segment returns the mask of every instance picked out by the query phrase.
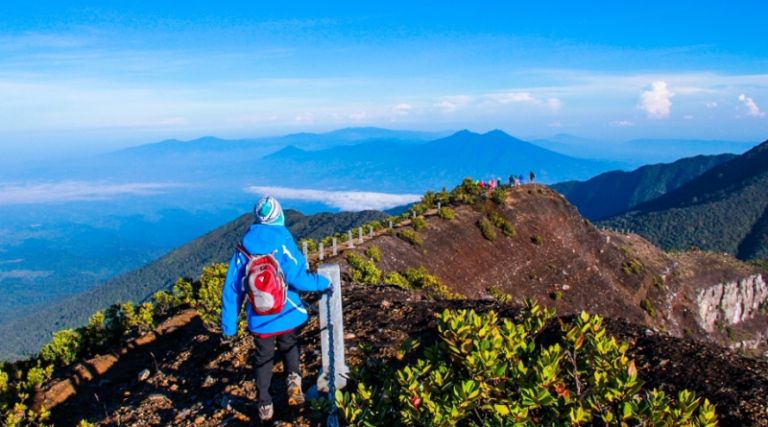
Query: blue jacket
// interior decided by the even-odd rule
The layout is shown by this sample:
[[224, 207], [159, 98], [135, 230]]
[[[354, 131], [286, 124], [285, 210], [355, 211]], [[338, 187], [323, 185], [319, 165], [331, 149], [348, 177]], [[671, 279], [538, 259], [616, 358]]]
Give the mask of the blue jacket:
[[[304, 257], [297, 247], [289, 231], [284, 226], [253, 224], [242, 240], [242, 245], [250, 254], [264, 254], [276, 251], [275, 256], [280, 264], [289, 287], [288, 300], [281, 312], [273, 315], [258, 315], [253, 310], [250, 303], [246, 303], [248, 328], [252, 333], [263, 334], [274, 334], [294, 329], [307, 321], [308, 317], [306, 310], [296, 291], [313, 292], [327, 290], [331, 283], [324, 277], [307, 273], [305, 268], [306, 262]], [[247, 297], [242, 285], [247, 258], [238, 249], [233, 256], [229, 266], [222, 294], [221, 326], [224, 335], [233, 337], [237, 332], [237, 322], [240, 311]]]

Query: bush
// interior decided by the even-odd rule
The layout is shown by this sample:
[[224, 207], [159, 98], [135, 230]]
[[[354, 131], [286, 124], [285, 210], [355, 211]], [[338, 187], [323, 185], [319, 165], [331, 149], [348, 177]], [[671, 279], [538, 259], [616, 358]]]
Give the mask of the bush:
[[628, 275], [635, 274], [639, 274], [641, 270], [642, 265], [639, 260], [633, 259], [629, 261], [628, 261], [623, 264], [622, 270]]
[[550, 296], [552, 299], [556, 301], [561, 299], [562, 297], [562, 292], [560, 291], [556, 291], [552, 293], [551, 292]]
[[381, 252], [377, 246], [373, 245], [372, 245], [367, 249], [365, 250], [364, 254], [373, 260], [373, 261], [378, 262], [381, 260]]
[[383, 281], [385, 284], [389, 284], [397, 286], [401, 288], [409, 291], [413, 289], [410, 285], [407, 279], [397, 272], [388, 272], [384, 277]]
[[533, 243], [540, 246], [543, 245], [543, 239], [538, 235], [531, 237], [531, 239], [532, 243]]
[[[480, 425], [492, 427], [511, 426], [552, 426], [605, 425], [609, 426], [662, 425], [714, 427], [717, 421], [714, 407], [706, 400], [702, 401], [689, 391], [679, 391], [676, 402], [657, 390], [643, 392], [634, 361], [626, 356], [628, 345], [607, 336], [601, 317], [581, 313], [572, 326], [563, 325], [564, 335], [559, 342], [545, 346], [535, 340], [554, 313], [527, 300], [522, 315], [514, 321], [505, 319], [501, 323], [494, 311], [480, 315], [471, 310], [446, 311], [436, 316], [440, 342], [424, 351], [423, 356], [398, 370], [376, 358], [369, 357], [349, 374], [354, 385], [336, 394], [336, 402], [346, 424], [352, 426], [430, 426], [439, 427]], [[419, 345], [409, 340], [401, 346], [396, 359], [401, 359]]]
[[497, 286], [492, 286], [487, 289], [490, 295], [500, 302], [507, 303], [512, 303], [513, 299], [511, 295], [503, 292]]
[[502, 205], [506, 203], [507, 198], [507, 194], [505, 190], [500, 187], [496, 187], [493, 191], [491, 196], [491, 200], [497, 204]]
[[423, 242], [419, 235], [414, 231], [405, 229], [397, 232], [397, 236], [410, 243], [415, 246], [422, 246]]
[[516, 236], [516, 231], [514, 227], [506, 220], [495, 212], [490, 212], [488, 215], [489, 220], [497, 227], [502, 230], [503, 234], [508, 237], [512, 237]]
[[657, 314], [650, 300], [646, 298], [646, 299], [643, 300], [641, 304], [641, 308], [649, 314], [652, 318], [656, 318]]
[[490, 241], [492, 241], [496, 238], [496, 234], [493, 230], [492, 226], [489, 221], [482, 217], [477, 223], [478, 228], [479, 227], [484, 238]]
[[412, 223], [411, 224], [413, 228], [415, 231], [419, 231], [423, 229], [428, 227], [428, 224], [424, 218], [420, 217], [416, 217], [412, 219]]
[[353, 252], [346, 252], [345, 257], [350, 266], [350, 274], [352, 282], [363, 284], [378, 284], [381, 276], [381, 271], [377, 269], [373, 261], [369, 260], [365, 260], [360, 256]]
[[466, 298], [463, 295], [451, 292], [446, 286], [442, 284], [436, 276], [429, 274], [425, 267], [421, 266], [418, 268], [406, 268], [406, 278], [411, 288], [425, 290], [431, 297], [440, 299], [453, 300], [462, 300]]
[[45, 362], [59, 366], [65, 366], [70, 364], [79, 356], [81, 340], [81, 335], [69, 328], [69, 330], [64, 330], [54, 333], [53, 340], [42, 348], [40, 354], [40, 358]]
[[318, 246], [314, 241], [314, 240], [310, 238], [300, 239], [298, 246], [299, 249], [303, 251], [303, 245], [305, 241], [307, 244], [307, 253], [309, 254], [318, 252]]
[[450, 220], [454, 219], [455, 217], [455, 212], [451, 209], [447, 207], [441, 207], [438, 212], [438, 216], [443, 219]]

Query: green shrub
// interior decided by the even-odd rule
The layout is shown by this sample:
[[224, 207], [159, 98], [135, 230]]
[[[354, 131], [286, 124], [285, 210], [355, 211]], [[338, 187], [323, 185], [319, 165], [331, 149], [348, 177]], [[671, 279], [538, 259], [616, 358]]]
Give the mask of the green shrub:
[[622, 270], [628, 275], [635, 274], [639, 274], [641, 270], [642, 264], [637, 259], [633, 259], [629, 261], [628, 261], [623, 264]]
[[478, 228], [479, 227], [484, 238], [490, 241], [492, 241], [496, 238], [496, 234], [492, 227], [491, 223], [487, 220], [485, 218], [481, 218], [477, 223]]
[[378, 284], [381, 276], [381, 271], [377, 269], [373, 261], [369, 260], [365, 260], [360, 256], [353, 252], [346, 252], [345, 257], [350, 266], [350, 274], [352, 282], [363, 284]]
[[537, 235], [532, 237], [531, 238], [531, 242], [535, 244], [540, 246], [543, 245], [543, 240], [541, 236]]
[[653, 284], [652, 286], [656, 289], [660, 291], [664, 291], [664, 278], [660, 275], [656, 275], [653, 279]]
[[512, 237], [516, 236], [516, 231], [514, 227], [506, 220], [495, 212], [490, 212], [488, 215], [489, 220], [497, 227], [502, 230], [503, 234], [508, 237]]
[[[563, 325], [564, 334], [559, 343], [543, 345], [535, 340], [555, 313], [527, 300], [524, 311], [514, 322], [506, 318], [501, 323], [494, 311], [480, 315], [471, 310], [446, 311], [437, 315], [439, 343], [425, 350], [422, 357], [396, 370], [389, 364], [370, 356], [349, 374], [355, 386], [336, 393], [336, 402], [344, 422], [351, 426], [430, 426], [437, 427], [481, 425], [490, 427], [513, 426], [556, 426], [597, 425], [617, 426], [656, 425], [714, 427], [717, 421], [714, 407], [705, 399], [702, 403], [692, 392], [680, 391], [675, 402], [660, 390], [642, 391], [643, 382], [638, 379], [635, 362], [627, 357], [628, 345], [608, 336], [600, 318], [583, 313], [570, 325]], [[401, 360], [418, 346], [411, 341], [402, 345], [396, 358]]]
[[81, 335], [71, 329], [56, 332], [53, 336], [53, 340], [42, 348], [40, 354], [40, 358], [45, 362], [59, 366], [65, 366], [70, 364], [79, 356], [81, 341]]
[[451, 292], [446, 286], [442, 284], [436, 276], [429, 274], [425, 267], [421, 266], [418, 268], [407, 268], [405, 277], [411, 287], [415, 289], [422, 289], [427, 291], [428, 295], [434, 298], [450, 300], [461, 300], [466, 298], [463, 295]]
[[179, 299], [170, 292], [163, 290], [164, 291], [159, 291], [154, 294], [152, 299], [153, 299], [155, 310], [155, 316], [159, 317], [166, 314], [170, 311], [178, 307], [182, 303]]
[[397, 232], [396, 235], [399, 237], [415, 246], [422, 246], [423, 242], [419, 235], [415, 231], [404, 229]]
[[451, 209], [444, 206], [440, 208], [438, 212], [438, 216], [443, 219], [450, 220], [454, 219], [455, 217], [455, 212]]
[[642, 301], [641, 306], [645, 312], [646, 311], [652, 318], [657, 318], [657, 314], [650, 300], [646, 298]]
[[385, 284], [389, 284], [397, 286], [401, 288], [409, 291], [413, 289], [410, 285], [407, 279], [397, 272], [388, 272], [384, 277], [383, 281]]
[[512, 303], [513, 299], [511, 295], [504, 292], [496, 286], [492, 286], [487, 289], [490, 295], [500, 302], [507, 303]]
[[420, 217], [416, 217], [412, 219], [412, 223], [411, 224], [413, 228], [415, 231], [419, 231], [423, 229], [428, 227], [428, 224], [424, 218]]
[[365, 255], [369, 257], [371, 259], [376, 262], [379, 262], [381, 259], [381, 252], [377, 246], [373, 245], [372, 245], [364, 251]]
[[228, 265], [223, 263], [215, 263], [203, 268], [198, 293], [199, 297], [196, 303], [197, 310], [204, 322], [211, 326], [217, 327], [220, 323], [221, 313], [221, 297], [227, 273]]
[[307, 252], [308, 254], [312, 253], [316, 253], [318, 250], [318, 246], [314, 241], [313, 239], [309, 238], [304, 238], [299, 241], [298, 248], [302, 249], [303, 251], [303, 245], [305, 241], [307, 244]]
[[552, 299], [556, 301], [561, 299], [562, 297], [562, 292], [560, 291], [556, 291], [552, 293], [551, 292], [550, 296]]
[[491, 200], [497, 204], [502, 205], [506, 203], [507, 198], [507, 194], [505, 190], [500, 187], [496, 187], [493, 191], [491, 195]]

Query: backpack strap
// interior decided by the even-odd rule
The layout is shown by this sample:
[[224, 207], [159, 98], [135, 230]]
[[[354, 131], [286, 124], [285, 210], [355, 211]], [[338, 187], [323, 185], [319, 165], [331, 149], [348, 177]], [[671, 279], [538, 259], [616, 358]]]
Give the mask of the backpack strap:
[[238, 243], [237, 246], [237, 250], [238, 250], [243, 253], [246, 257], [250, 259], [252, 257], [250, 253], [246, 250], [242, 244], [243, 243]]

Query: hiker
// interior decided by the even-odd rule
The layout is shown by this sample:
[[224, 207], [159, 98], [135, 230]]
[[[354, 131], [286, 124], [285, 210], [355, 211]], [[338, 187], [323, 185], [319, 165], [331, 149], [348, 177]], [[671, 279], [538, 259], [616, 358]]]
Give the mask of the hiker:
[[508, 179], [509, 179], [509, 184], [511, 187], [515, 187], [516, 185], [515, 181], [516, 181], [517, 178], [513, 175], [515, 174], [511, 174]]
[[535, 179], [535, 175], [533, 171], [530, 171], [529, 177], [529, 181], [530, 183], [534, 183]]
[[525, 183], [524, 179], [525, 179], [523, 174], [520, 174], [518, 178], [519, 180], [519, 185], [524, 185]]
[[501, 188], [502, 186], [501, 178], [499, 176], [497, 179], [497, 187]]
[[[254, 208], [255, 223], [251, 225], [231, 260], [222, 292], [221, 324], [225, 342], [230, 342], [237, 333], [237, 322], [242, 306], [246, 304], [248, 330], [254, 335], [256, 358], [256, 386], [258, 393], [258, 413], [262, 421], [269, 421], [274, 415], [272, 397], [269, 392], [276, 345], [280, 354], [284, 357], [284, 371], [287, 375], [288, 405], [299, 405], [305, 402], [301, 386], [302, 380], [299, 363], [298, 330], [308, 319], [307, 312], [297, 292], [314, 292], [333, 291], [329, 280], [316, 274], [307, 273], [305, 269], [306, 262], [285, 224], [285, 219], [281, 206], [275, 198], [267, 196], [258, 201]], [[244, 251], [252, 255], [272, 254], [279, 264], [288, 287], [287, 298], [281, 310], [275, 314], [258, 314], [252, 303], [248, 301], [247, 281], [243, 283], [248, 257]]]

